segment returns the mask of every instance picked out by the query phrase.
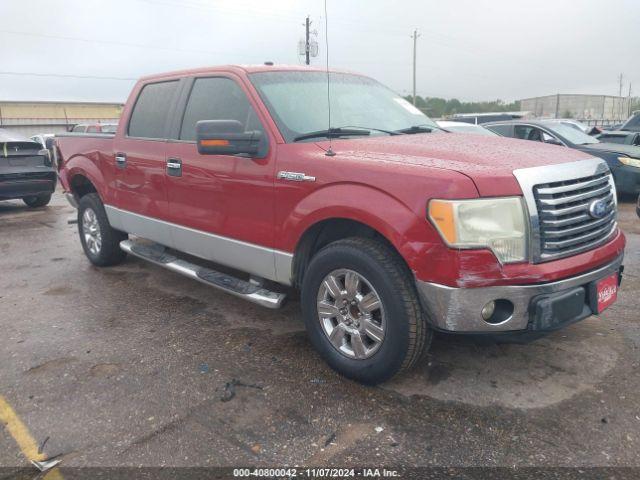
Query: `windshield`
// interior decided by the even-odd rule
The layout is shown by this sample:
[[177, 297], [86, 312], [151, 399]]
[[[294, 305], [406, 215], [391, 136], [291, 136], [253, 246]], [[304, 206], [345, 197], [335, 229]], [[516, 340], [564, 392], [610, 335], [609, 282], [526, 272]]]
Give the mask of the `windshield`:
[[546, 125], [551, 131], [565, 138], [569, 142], [577, 145], [592, 144], [601, 143], [596, 139], [586, 134], [575, 128], [566, 125], [562, 123], [555, 123], [555, 122]]
[[[372, 129], [370, 135], [386, 135], [385, 130], [390, 132], [417, 126], [438, 128], [435, 123], [410, 103], [376, 81], [359, 75], [336, 73], [330, 73], [331, 111], [331, 127], [335, 128], [344, 127]], [[297, 137], [308, 133], [329, 129], [327, 93], [327, 76], [326, 72], [290, 71], [288, 72], [265, 72], [250, 74], [251, 79], [286, 141], [291, 143]]]

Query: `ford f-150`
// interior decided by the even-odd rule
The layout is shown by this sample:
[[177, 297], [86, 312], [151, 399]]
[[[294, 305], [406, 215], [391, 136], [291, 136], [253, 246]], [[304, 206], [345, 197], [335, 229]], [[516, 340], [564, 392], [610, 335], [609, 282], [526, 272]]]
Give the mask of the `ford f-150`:
[[299, 290], [301, 307], [311, 343], [335, 370], [364, 383], [378, 383], [413, 365], [429, 345], [434, 331], [532, 338], [601, 312], [615, 300], [621, 275], [625, 240], [616, 223], [616, 191], [607, 163], [584, 152], [520, 140], [446, 132], [402, 97], [371, 79], [355, 73], [266, 65], [213, 67], [141, 78], [130, 95], [115, 134], [63, 134], [56, 138], [59, 177], [70, 202], [78, 208], [78, 231], [84, 252], [93, 265], [104, 266], [120, 263], [128, 253], [269, 308], [278, 308], [293, 288]]

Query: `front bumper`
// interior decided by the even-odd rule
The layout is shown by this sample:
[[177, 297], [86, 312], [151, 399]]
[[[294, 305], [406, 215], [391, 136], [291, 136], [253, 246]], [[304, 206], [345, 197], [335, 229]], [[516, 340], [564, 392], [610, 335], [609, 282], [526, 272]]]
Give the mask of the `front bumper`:
[[628, 194], [636, 194], [640, 193], [640, 168], [626, 165], [621, 165], [611, 169], [616, 187], [618, 192]]
[[[486, 333], [544, 331], [551, 331], [594, 314], [590, 304], [589, 285], [615, 272], [621, 272], [622, 268], [623, 254], [613, 261], [592, 271], [561, 280], [542, 284], [465, 288], [458, 288], [422, 281], [416, 282], [420, 298], [432, 326], [438, 330], [461, 333]], [[513, 306], [513, 311], [498, 323], [489, 323], [482, 318], [481, 311], [486, 303], [502, 299], [506, 305], [509, 301]], [[558, 307], [571, 315], [557, 314]]]

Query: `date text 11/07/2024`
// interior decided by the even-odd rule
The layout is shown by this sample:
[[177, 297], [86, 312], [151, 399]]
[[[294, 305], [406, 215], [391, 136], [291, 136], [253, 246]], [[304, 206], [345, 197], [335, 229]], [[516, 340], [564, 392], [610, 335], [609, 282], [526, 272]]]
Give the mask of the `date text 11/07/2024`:
[[295, 478], [299, 477], [304, 478], [397, 478], [401, 475], [398, 470], [382, 468], [361, 468], [357, 469], [351, 468], [293, 468], [270, 468], [234, 469], [233, 474], [234, 478]]

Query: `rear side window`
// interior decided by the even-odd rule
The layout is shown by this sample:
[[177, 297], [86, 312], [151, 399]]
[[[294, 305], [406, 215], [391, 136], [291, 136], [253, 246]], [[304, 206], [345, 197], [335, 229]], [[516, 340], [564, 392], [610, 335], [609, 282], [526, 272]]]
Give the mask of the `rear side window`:
[[496, 133], [502, 136], [510, 136], [511, 132], [511, 126], [509, 125], [493, 125], [485, 127]]
[[260, 123], [243, 90], [232, 79], [217, 77], [209, 78], [196, 78], [184, 114], [179, 139], [187, 141], [196, 141], [196, 122], [203, 120], [237, 120], [244, 126], [244, 131], [263, 130]]
[[96, 126], [88, 126], [86, 130], [87, 133], [97, 133], [98, 131], [98, 127]]
[[78, 132], [82, 133], [86, 131], [85, 130], [86, 127], [82, 125], [76, 125], [72, 130], [72, 132]]
[[615, 143], [624, 144], [626, 140], [626, 136], [614, 135], [602, 135], [597, 138], [602, 142], [607, 143]]
[[640, 114], [637, 114], [632, 117], [623, 125], [622, 129], [632, 130], [636, 131], [640, 131]]
[[165, 124], [178, 83], [178, 81], [172, 81], [168, 82], [156, 83], [144, 86], [138, 97], [132, 112], [128, 128], [128, 135], [132, 137], [147, 138], [164, 138], [165, 134]]

